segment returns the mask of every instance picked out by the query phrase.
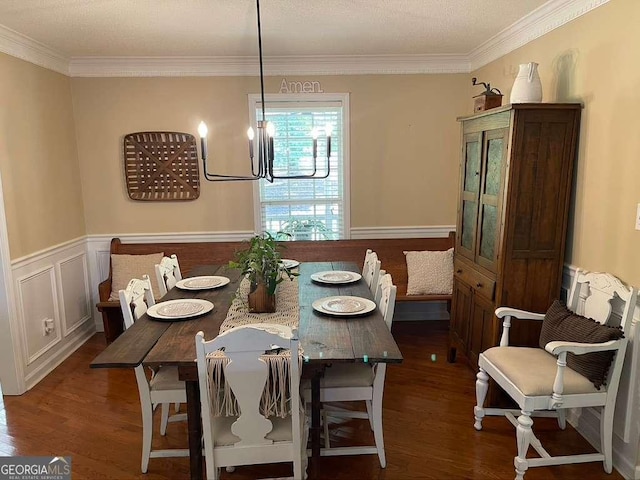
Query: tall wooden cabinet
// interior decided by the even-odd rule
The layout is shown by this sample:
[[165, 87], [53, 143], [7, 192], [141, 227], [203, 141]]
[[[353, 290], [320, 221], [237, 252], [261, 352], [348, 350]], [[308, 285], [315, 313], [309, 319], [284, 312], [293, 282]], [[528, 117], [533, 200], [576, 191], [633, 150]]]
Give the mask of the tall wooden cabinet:
[[[478, 355], [486, 349], [499, 344], [501, 324], [493, 313], [498, 306], [509, 306], [543, 313], [560, 294], [568, 213], [573, 181], [573, 166], [577, 150], [581, 104], [515, 104], [459, 119], [462, 127], [461, 155], [457, 230], [454, 261], [454, 283], [452, 303], [449, 360], [454, 361], [458, 350], [465, 354], [472, 368], [477, 369]], [[510, 338], [513, 345], [538, 345], [540, 322], [518, 322], [511, 327]]]

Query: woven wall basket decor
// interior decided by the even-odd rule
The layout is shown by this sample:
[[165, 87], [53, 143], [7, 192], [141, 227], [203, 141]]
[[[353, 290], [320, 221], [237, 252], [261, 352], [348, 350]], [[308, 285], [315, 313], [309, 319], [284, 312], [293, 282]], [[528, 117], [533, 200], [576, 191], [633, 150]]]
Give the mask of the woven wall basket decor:
[[130, 198], [134, 200], [149, 201], [160, 201], [193, 200], [198, 198], [200, 189], [198, 157], [195, 136], [179, 132], [137, 132], [124, 135], [124, 162], [127, 190]]

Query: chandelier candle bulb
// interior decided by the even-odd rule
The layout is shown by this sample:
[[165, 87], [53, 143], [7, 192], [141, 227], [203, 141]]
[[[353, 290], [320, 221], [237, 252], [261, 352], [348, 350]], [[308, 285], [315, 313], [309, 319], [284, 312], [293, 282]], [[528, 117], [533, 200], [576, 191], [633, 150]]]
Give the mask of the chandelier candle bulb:
[[318, 132], [316, 128], [315, 127], [312, 131], [313, 145], [313, 157], [314, 159], [317, 158], [317, 142]]
[[202, 121], [201, 121], [198, 127], [198, 132], [200, 137], [201, 143], [201, 153], [203, 160], [206, 160], [207, 156], [207, 147], [206, 138], [208, 131], [206, 124]]
[[255, 158], [254, 157], [254, 140], [255, 136], [254, 131], [252, 127], [248, 127], [247, 134], [249, 142], [249, 154], [251, 159]]
[[268, 138], [268, 158], [271, 165], [273, 164], [274, 154], [274, 143], [275, 127], [272, 122], [267, 122], [266, 126], [266, 130]]
[[328, 159], [331, 155], [331, 139], [332, 129], [333, 129], [331, 124], [326, 124], [325, 129], [326, 134], [327, 138], [327, 157]]

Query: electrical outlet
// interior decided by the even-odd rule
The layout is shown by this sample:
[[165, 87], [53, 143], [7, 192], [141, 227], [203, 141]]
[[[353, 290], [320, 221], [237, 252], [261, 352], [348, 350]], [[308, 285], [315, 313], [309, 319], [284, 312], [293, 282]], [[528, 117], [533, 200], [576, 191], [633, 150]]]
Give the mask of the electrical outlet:
[[636, 230], [640, 230], [640, 203], [638, 203], [637, 206], [636, 216], [635, 227]]
[[55, 330], [54, 320], [52, 319], [47, 318], [42, 320], [43, 332], [43, 336], [47, 336]]

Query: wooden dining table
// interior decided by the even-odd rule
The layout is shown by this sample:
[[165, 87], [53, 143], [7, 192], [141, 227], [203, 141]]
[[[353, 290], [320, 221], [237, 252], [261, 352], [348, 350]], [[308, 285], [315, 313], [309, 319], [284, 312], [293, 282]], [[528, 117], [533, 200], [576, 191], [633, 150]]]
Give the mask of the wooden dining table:
[[[231, 280], [227, 285], [214, 289], [194, 291], [173, 288], [161, 300], [195, 298], [210, 300], [214, 305], [213, 311], [201, 316], [181, 321], [160, 321], [145, 314], [95, 358], [91, 364], [91, 368], [132, 368], [142, 363], [151, 367], [171, 365], [178, 367], [180, 379], [184, 381], [186, 390], [191, 479], [203, 479], [203, 461], [201, 443], [202, 433], [200, 395], [196, 362], [195, 339], [196, 332], [203, 331], [207, 340], [217, 336], [242, 279], [239, 271], [225, 266], [199, 266], [191, 270], [189, 276], [214, 275], [226, 276]], [[320, 383], [324, 370], [332, 364], [345, 362], [402, 363], [402, 355], [378, 309], [361, 316], [340, 317], [325, 315], [314, 310], [313, 302], [324, 297], [337, 296], [354, 296], [372, 299], [372, 295], [364, 280], [343, 284], [329, 284], [312, 281], [311, 274], [324, 271], [358, 271], [357, 264], [348, 262], [315, 262], [299, 264], [299, 321], [298, 334], [304, 353], [303, 376], [311, 380], [312, 393], [311, 438], [312, 461], [309, 478], [312, 478], [320, 456]]]

